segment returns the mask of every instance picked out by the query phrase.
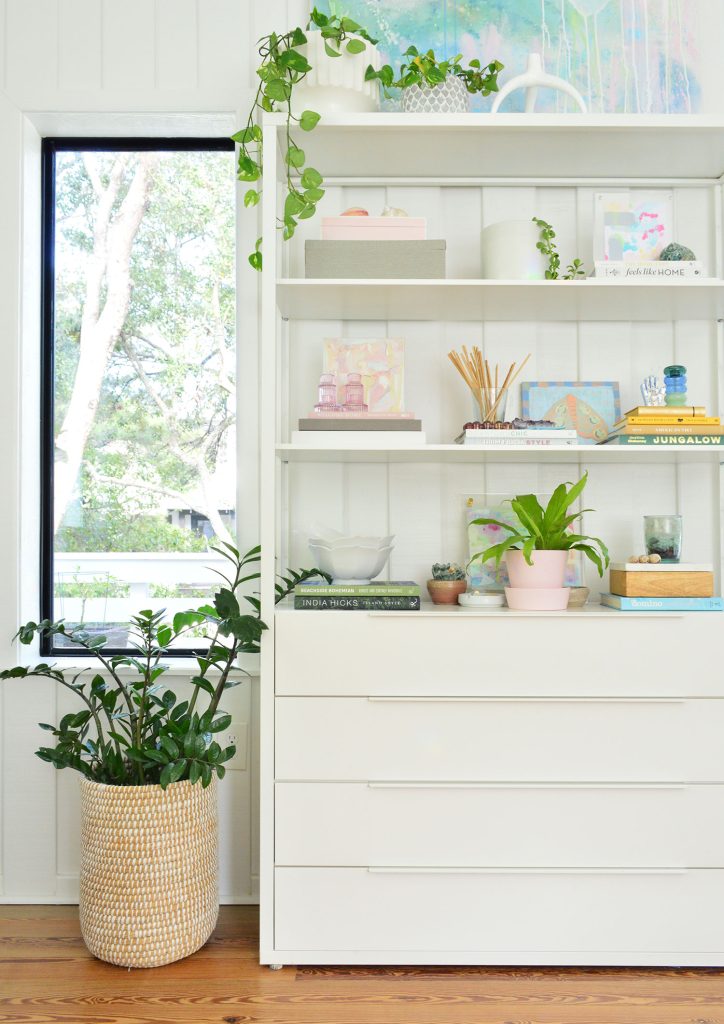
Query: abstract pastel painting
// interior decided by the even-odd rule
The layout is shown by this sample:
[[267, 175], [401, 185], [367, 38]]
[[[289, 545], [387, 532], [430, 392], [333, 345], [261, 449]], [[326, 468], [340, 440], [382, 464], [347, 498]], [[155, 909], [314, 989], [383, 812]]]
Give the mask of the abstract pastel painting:
[[580, 444], [596, 444], [604, 441], [621, 415], [619, 381], [563, 381], [559, 382], [525, 382], [521, 384], [521, 407], [523, 419], [547, 419], [566, 429], [576, 429]]
[[324, 371], [336, 374], [340, 401], [343, 401], [342, 390], [348, 373], [360, 373], [364, 387], [365, 401], [371, 413], [396, 413], [404, 411], [404, 340], [399, 339], [362, 339], [358, 340], [326, 339], [324, 350]]
[[608, 193], [596, 193], [594, 209], [594, 246], [596, 259], [619, 261], [657, 260], [661, 252], [673, 239], [672, 231], [673, 217], [673, 192], [659, 191], [647, 193], [625, 191]]
[[[697, 75], [698, 54], [699, 5], [691, 0], [396, 0], [390, 3], [373, 0], [328, 0], [319, 6], [352, 16], [379, 40], [384, 60], [394, 64], [412, 42], [422, 51], [431, 47], [442, 57], [463, 53], [464, 58], [499, 59], [506, 66], [500, 77], [501, 84], [524, 71], [528, 52], [541, 52], [546, 72], [566, 78], [583, 96], [589, 111], [629, 113], [693, 113], [701, 108], [701, 89]], [[543, 112], [567, 111], [569, 100], [549, 90], [541, 91], [536, 109]], [[523, 110], [523, 98], [520, 92], [504, 103], [503, 111]], [[492, 96], [475, 102], [474, 109], [490, 109]]]

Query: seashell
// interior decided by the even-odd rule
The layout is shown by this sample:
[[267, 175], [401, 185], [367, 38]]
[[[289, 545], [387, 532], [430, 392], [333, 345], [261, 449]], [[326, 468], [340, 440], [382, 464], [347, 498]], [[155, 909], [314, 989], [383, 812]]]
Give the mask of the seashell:
[[360, 207], [351, 207], [341, 213], [341, 216], [369, 216], [369, 212], [365, 209]]
[[653, 553], [648, 556], [648, 562], [654, 564], [659, 564], [662, 560], [661, 555], [657, 553]]
[[640, 556], [636, 555], [630, 555], [628, 561], [631, 564], [635, 564], [640, 562]]
[[389, 206], [385, 206], [382, 212], [381, 216], [386, 217], [408, 217], [409, 215], [404, 209], [396, 207]]

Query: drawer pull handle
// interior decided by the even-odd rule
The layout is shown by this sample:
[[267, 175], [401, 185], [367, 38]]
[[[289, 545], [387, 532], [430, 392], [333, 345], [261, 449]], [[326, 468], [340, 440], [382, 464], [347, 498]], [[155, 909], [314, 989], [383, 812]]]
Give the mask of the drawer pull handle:
[[366, 701], [374, 703], [544, 703], [585, 704], [645, 704], [649, 705], [668, 704], [685, 704], [685, 698], [668, 697], [664, 698], [644, 697], [544, 697], [528, 696], [524, 697], [492, 696], [486, 697], [478, 696], [368, 696]]
[[395, 790], [399, 789], [428, 790], [434, 789], [455, 790], [539, 789], [550, 790], [583, 790], [646, 791], [650, 790], [675, 791], [688, 789], [688, 783], [584, 783], [488, 782], [378, 782], [368, 781], [367, 786], [371, 789], [384, 789]]
[[653, 875], [687, 875], [687, 868], [537, 868], [515, 867], [467, 868], [403, 867], [376, 867], [368, 866], [367, 871], [371, 874], [417, 875], [421, 874], [452, 875], [574, 875], [600, 876], [621, 875], [625, 876], [634, 875], [646, 876]]

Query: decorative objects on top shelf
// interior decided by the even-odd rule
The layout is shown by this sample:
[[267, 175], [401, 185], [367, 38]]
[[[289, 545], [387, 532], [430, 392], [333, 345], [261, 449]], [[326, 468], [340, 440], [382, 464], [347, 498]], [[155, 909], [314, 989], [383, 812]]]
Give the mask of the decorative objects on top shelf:
[[722, 433], [720, 418], [707, 416], [705, 406], [693, 406], [645, 405], [629, 410], [624, 417], [615, 423], [604, 443], [613, 443], [621, 445], [717, 445], [721, 443]]
[[357, 585], [366, 584], [379, 575], [386, 563], [393, 548], [394, 536], [377, 537], [340, 535], [335, 532], [328, 532], [323, 536], [311, 538], [309, 542], [310, 549], [323, 574], [330, 578], [330, 582], [336, 585]]
[[[560, 276], [560, 257], [555, 240], [556, 234], [551, 224], [540, 218], [532, 217], [533, 221], [540, 232], [540, 237], [535, 246], [548, 261], [548, 266], [545, 272], [545, 280], [557, 280]], [[574, 258], [568, 266], [561, 279], [566, 281], [577, 280], [587, 277], [583, 262], [578, 258]]]
[[463, 594], [467, 587], [465, 569], [456, 563], [435, 563], [432, 567], [432, 578], [427, 581], [427, 589], [433, 604], [450, 605], [457, 604], [459, 595]]
[[[105, 654], [108, 638], [47, 620], [22, 626], [17, 635], [24, 646], [41, 637], [64, 636], [98, 660], [97, 674], [45, 664], [19, 666], [0, 672], [0, 680], [23, 680], [37, 676], [72, 691], [82, 708], [64, 715], [57, 726], [41, 724], [56, 744], [42, 747], [35, 754], [58, 769], [71, 768], [81, 773], [81, 832], [80, 915], [82, 936], [93, 956], [125, 967], [151, 967], [169, 963], [193, 953], [208, 940], [218, 915], [216, 778], [223, 779], [236, 747], [222, 744], [233, 719], [221, 707], [226, 689], [237, 685], [248, 675], [235, 664], [240, 653], [258, 653], [263, 630], [258, 599], [242, 592], [245, 586], [258, 578], [259, 546], [242, 555], [228, 543], [214, 549], [229, 561], [229, 574], [209, 605], [177, 614], [167, 623], [164, 612], [142, 611], [131, 618], [131, 651], [124, 656]], [[162, 681], [170, 666], [162, 660], [176, 644], [194, 637], [207, 642], [183, 701]], [[291, 571], [276, 584], [277, 601], [286, 597], [297, 583], [320, 574], [318, 570]]]
[[[314, 6], [305, 31], [300, 26], [281, 34], [271, 32], [259, 41], [259, 54], [262, 59], [256, 73], [260, 80], [245, 126], [231, 137], [239, 144], [238, 179], [251, 185], [244, 197], [244, 206], [255, 207], [260, 200], [263, 175], [263, 141], [261, 128], [257, 122], [257, 113], [282, 111], [286, 114], [287, 126], [283, 157], [285, 168], [286, 198], [280, 227], [286, 240], [292, 237], [299, 220], [312, 217], [324, 193], [322, 176], [317, 169], [307, 166], [305, 153], [291, 133], [297, 126], [304, 132], [313, 130], [320, 119], [320, 112], [376, 109], [377, 99], [365, 79], [363, 68], [380, 63], [375, 48], [376, 40], [371, 38], [364, 28], [349, 17], [323, 14]], [[261, 238], [248, 260], [256, 271], [262, 268]], [[300, 98], [317, 104], [317, 109], [300, 109]], [[325, 74], [318, 75], [319, 64], [325, 64]]]
[[596, 567], [601, 577], [609, 562], [608, 550], [601, 539], [571, 532], [573, 525], [589, 509], [569, 513], [570, 506], [579, 498], [585, 487], [588, 476], [585, 472], [583, 477], [570, 487], [563, 483], [556, 488], [544, 509], [534, 494], [517, 495], [510, 503], [516, 521], [514, 525], [499, 519], [480, 517], [473, 520], [471, 526], [492, 527], [505, 532], [499, 542], [474, 554], [470, 561], [494, 559], [497, 566], [505, 556], [511, 585], [505, 589], [509, 608], [521, 610], [559, 610], [567, 608], [570, 589], [564, 586], [568, 551], [581, 551]]
[[483, 359], [482, 353], [478, 346], [474, 346], [471, 355], [464, 344], [461, 351], [452, 350], [448, 353], [448, 357], [470, 389], [474, 402], [479, 412], [480, 421], [484, 423], [497, 423], [505, 421], [505, 412], [509, 389], [518, 377], [530, 358], [530, 352], [519, 366], [513, 361], [504, 376], [497, 363], [492, 371], [487, 359]]
[[663, 563], [679, 563], [681, 554], [683, 530], [682, 515], [676, 514], [672, 515], [644, 515], [644, 535], [646, 550], [649, 556], [658, 555]]
[[492, 114], [497, 113], [505, 99], [512, 93], [520, 89], [524, 89], [526, 93], [525, 104], [525, 113], [534, 113], [539, 88], [546, 88], [561, 92], [571, 97], [581, 112], [585, 113], [587, 109], [582, 96], [572, 84], [561, 77], [548, 74], [544, 71], [541, 53], [528, 53], [526, 72], [509, 80], [499, 92], [495, 99], [491, 109]]
[[562, 427], [576, 430], [580, 444], [594, 444], [604, 442], [621, 416], [619, 383], [615, 381], [570, 381], [548, 382], [522, 382], [521, 387], [522, 416], [527, 419], [547, 419]]
[[388, 64], [378, 69], [371, 66], [367, 68], [366, 79], [370, 81], [378, 80], [386, 96], [390, 96], [389, 89], [402, 90], [402, 107], [406, 113], [466, 113], [469, 109], [469, 97], [476, 94], [487, 96], [498, 90], [497, 76], [504, 66], [496, 59], [484, 66], [477, 58], [470, 61], [468, 66], [462, 66], [462, 54], [440, 61], [432, 49], [421, 54], [413, 44], [402, 54], [410, 60], [401, 65], [397, 79], [392, 67]]

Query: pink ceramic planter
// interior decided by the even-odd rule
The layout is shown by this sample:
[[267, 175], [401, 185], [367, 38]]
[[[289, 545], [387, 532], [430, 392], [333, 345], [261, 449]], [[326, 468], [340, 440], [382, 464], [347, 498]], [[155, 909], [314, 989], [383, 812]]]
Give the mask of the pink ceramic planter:
[[564, 584], [565, 572], [568, 555], [568, 551], [550, 551], [536, 550], [531, 555], [532, 566], [526, 562], [522, 551], [509, 551], [506, 555], [506, 559], [510, 584], [511, 588], [540, 589], [562, 589]]

